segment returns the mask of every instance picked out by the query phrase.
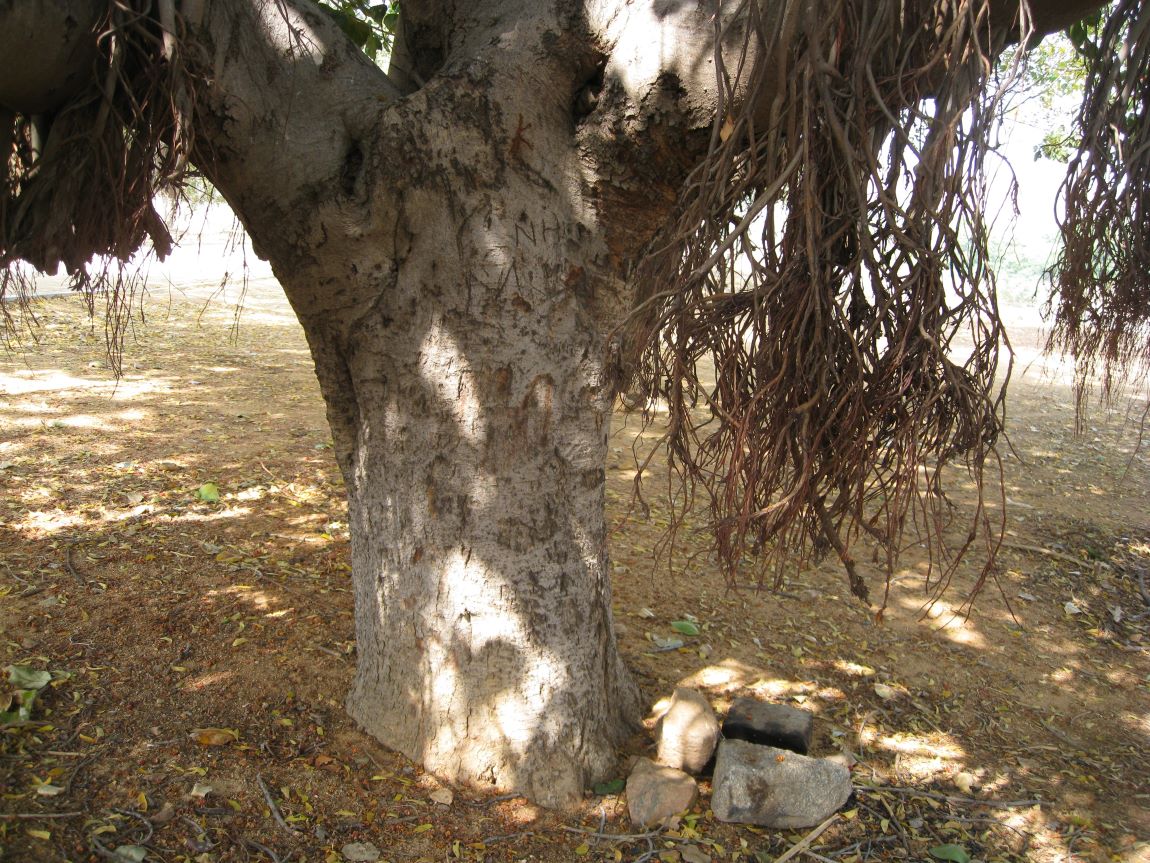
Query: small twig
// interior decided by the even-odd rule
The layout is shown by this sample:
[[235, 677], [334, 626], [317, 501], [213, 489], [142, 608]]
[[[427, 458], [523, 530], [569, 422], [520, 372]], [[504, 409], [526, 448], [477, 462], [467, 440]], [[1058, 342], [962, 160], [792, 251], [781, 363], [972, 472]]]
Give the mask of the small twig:
[[784, 863], [788, 860], [807, 849], [811, 843], [827, 829], [839, 816], [835, 813], [813, 829], [804, 837], [793, 845], [785, 852], [775, 860], [775, 863]]
[[894, 786], [855, 786], [856, 792], [880, 794], [886, 792], [929, 798], [954, 803], [977, 806], [986, 806], [994, 808], [1019, 808], [1037, 805], [1049, 805], [1049, 801], [1037, 799], [1006, 801], [1001, 801], [989, 799], [981, 799], [941, 794], [908, 787]]
[[1047, 731], [1056, 738], [1075, 749], [1081, 751], [1087, 748], [1081, 742], [1077, 741], [1057, 728], [1047, 719], [1044, 718], [1040, 720], [1040, 725]]
[[85, 816], [85, 812], [75, 811], [73, 812], [51, 813], [0, 813], [0, 820], [24, 820], [55, 819]]
[[1146, 573], [1140, 566], [1136, 571], [1137, 584], [1140, 595], [1144, 603], [1150, 607], [1150, 590], [1147, 589], [1145, 578]]
[[1025, 841], [1029, 841], [1030, 835], [1010, 824], [993, 817], [985, 816], [948, 816], [947, 820], [959, 823], [974, 823], [978, 824], [983, 823], [1002, 828], [1012, 831]]
[[[102, 843], [98, 833], [94, 832], [88, 836], [92, 850], [100, 856], [118, 863], [123, 863], [125, 857], [115, 850], [110, 849]], [[145, 845], [153, 835], [153, 827], [146, 817], [139, 813], [132, 810], [111, 809], [112, 812], [120, 815], [133, 817], [139, 820], [144, 824], [148, 831], [144, 838], [132, 844]]]
[[[518, 793], [510, 793], [476, 801], [468, 800], [463, 801], [468, 805], [474, 807], [486, 807], [496, 803], [523, 797]], [[375, 762], [377, 767], [383, 770], [382, 766]]]
[[153, 837], [154, 829], [152, 823], [142, 813], [132, 810], [113, 808], [113, 813], [134, 818], [142, 823], [147, 831], [145, 836], [135, 844], [145, 845]]
[[855, 744], [861, 758], [866, 755], [867, 749], [864, 737], [867, 725], [873, 717], [878, 711], [875, 709], [871, 709], [863, 716], [858, 725], [855, 736]]
[[197, 807], [193, 810], [195, 814], [210, 817], [232, 816], [236, 814], [234, 810], [228, 807], [219, 806], [221, 807]]
[[279, 810], [268, 787], [264, 781], [261, 775], [257, 774], [257, 783], [260, 788], [271, 813], [277, 823], [285, 830], [294, 835], [296, 831], [293, 827], [286, 822]]
[[77, 582], [86, 587], [88, 582], [75, 567], [73, 561], [73, 549], [78, 540], [70, 539], [65, 548], [65, 565], [69, 573], [74, 577]]
[[118, 735], [109, 739], [103, 744], [99, 746], [96, 750], [82, 758], [74, 766], [63, 783], [63, 787], [68, 790], [73, 789], [80, 772], [102, 755], [107, 746], [116, 739]]
[[281, 863], [277, 855], [268, 847], [248, 838], [244, 838], [243, 841], [246, 846], [267, 855], [273, 863]]
[[[912, 854], [908, 836], [905, 829], [890, 802], [887, 798], [880, 796], [879, 801], [889, 817], [889, 822], [894, 828], [903, 845], [904, 849], [908, 856]], [[863, 803], [864, 808], [873, 811]], [[881, 813], [875, 813], [881, 820]]]
[[122, 863], [124, 857], [120, 854], [108, 848], [103, 844], [98, 835], [92, 834], [89, 838], [93, 850], [100, 856], [118, 863]]
[[528, 837], [536, 835], [533, 831], [521, 831], [521, 832], [497, 835], [485, 838], [481, 840], [484, 845], [496, 842]]
[[196, 833], [198, 838], [194, 840], [187, 840], [190, 847], [194, 845], [194, 850], [199, 853], [207, 852], [216, 847], [217, 843], [212, 842], [208, 837], [207, 830], [191, 817], [180, 815], [181, 821], [193, 829]]
[[663, 828], [643, 833], [631, 834], [618, 834], [571, 826], [561, 825], [559, 829], [569, 832], [576, 833], [598, 839], [603, 839], [618, 842], [629, 842], [647, 840], [663, 834]]
[[872, 845], [882, 844], [899, 841], [899, 837], [895, 836], [882, 836], [878, 837], [868, 838], [829, 853], [832, 858], [839, 858], [856, 852], [865, 846], [868, 848]]
[[1004, 540], [1001, 545], [1006, 548], [1040, 554], [1056, 558], [1078, 566], [1090, 562], [1065, 553], [1050, 549], [1044, 547]]

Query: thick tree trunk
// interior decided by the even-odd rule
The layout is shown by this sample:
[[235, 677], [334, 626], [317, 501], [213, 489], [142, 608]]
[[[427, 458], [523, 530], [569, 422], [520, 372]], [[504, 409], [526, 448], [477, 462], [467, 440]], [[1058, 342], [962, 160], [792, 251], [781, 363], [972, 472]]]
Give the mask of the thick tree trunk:
[[536, 88], [519, 104], [494, 104], [472, 71], [427, 87], [348, 134], [338, 185], [329, 196], [286, 208], [305, 224], [250, 221], [256, 245], [267, 250], [309, 337], [349, 495], [359, 663], [348, 709], [365, 730], [445, 778], [492, 788], [514, 789], [547, 806], [569, 803], [613, 770], [619, 743], [638, 726], [640, 697], [618, 654], [612, 619], [604, 505], [604, 466], [614, 383], [608, 373], [610, 330], [622, 306], [619, 285], [610, 283], [609, 255], [579, 181], [583, 170], [571, 133], [568, 99], [539, 99]]
[[[603, 473], [612, 394], [603, 335], [589, 311], [577, 237], [557, 195], [508, 175], [488, 154], [487, 166], [472, 156], [463, 164], [505, 174], [503, 189], [485, 183], [468, 191], [464, 177], [444, 185], [418, 176], [407, 183], [394, 228], [405, 248], [380, 282], [379, 295], [332, 338], [332, 311], [302, 316], [313, 345], [349, 491], [356, 601], [358, 669], [348, 708], [365, 730], [442, 776], [519, 791], [548, 806], [568, 802], [613, 768], [615, 747], [632, 728], [640, 710], [637, 692], [618, 656], [612, 623], [603, 494]], [[360, 250], [349, 259], [353, 267], [370, 269], [370, 255]]]
[[[356, 350], [349, 364], [358, 411], [350, 488], [359, 666], [348, 708], [365, 730], [443, 776], [517, 790], [549, 806], [567, 802], [613, 767], [615, 747], [638, 716], [638, 695], [619, 659], [611, 617], [602, 481], [610, 394], [601, 369], [602, 346], [593, 338], [573, 338], [578, 310], [559, 308], [549, 318], [555, 332], [523, 333], [513, 318], [524, 313], [511, 305], [501, 321], [479, 324], [466, 316], [465, 302], [491, 303], [490, 284], [445, 265], [438, 249], [428, 248], [414, 259], [437, 262], [455, 302], [397, 320], [382, 308], [376, 313], [382, 339]], [[428, 233], [429, 247], [442, 235]]]

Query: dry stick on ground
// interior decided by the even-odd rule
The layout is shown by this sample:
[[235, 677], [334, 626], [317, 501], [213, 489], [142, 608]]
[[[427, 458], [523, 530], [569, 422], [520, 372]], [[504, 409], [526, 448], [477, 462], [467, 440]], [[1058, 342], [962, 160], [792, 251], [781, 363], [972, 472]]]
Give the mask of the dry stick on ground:
[[281, 863], [278, 857], [269, 847], [250, 839], [244, 837], [243, 842], [245, 846], [263, 853], [274, 863]]
[[[217, 843], [213, 843], [207, 836], [207, 831], [197, 822], [193, 819], [187, 816], [180, 816], [182, 822], [191, 828], [196, 834], [198, 838], [194, 841], [197, 846], [197, 851], [208, 851], [216, 847]], [[190, 842], [193, 840], [186, 840]]]
[[1056, 727], [1048, 719], [1044, 718], [1040, 720], [1040, 725], [1053, 736], [1071, 747], [1075, 750], [1082, 752], [1088, 748], [1080, 741], [1074, 739]]
[[1003, 547], [1026, 552], [1032, 552], [1056, 558], [1080, 566], [1089, 562], [1065, 553], [1043, 547], [1005, 540], [1001, 543]]
[[1006, 801], [1001, 801], [989, 799], [980, 799], [935, 793], [910, 787], [894, 786], [873, 786], [855, 785], [855, 791], [864, 793], [879, 794], [888, 792], [898, 794], [924, 797], [959, 804], [997, 808], [1019, 808], [1037, 805], [1048, 805], [1049, 801], [1037, 799]]
[[1002, 828], [1014, 832], [1028, 846], [1029, 842], [1031, 838], [1029, 834], [1010, 824], [988, 816], [964, 816], [950, 815], [947, 820], [959, 823], [983, 824], [987, 824], [993, 827]]
[[1144, 603], [1150, 607], [1150, 590], [1147, 589], [1145, 577], [1147, 575], [1143, 569], [1139, 568], [1136, 571], [1137, 584], [1140, 595]]
[[805, 851], [814, 840], [824, 832], [839, 816], [835, 813], [813, 829], [807, 835], [797, 842], [789, 849], [776, 859], [774, 863], [784, 863], [796, 855]]
[[56, 819], [78, 817], [87, 814], [78, 810], [73, 812], [51, 813], [0, 813], [0, 820], [25, 820]]
[[889, 820], [890, 825], [894, 827], [895, 833], [908, 856], [913, 855], [908, 835], [899, 818], [887, 798], [878, 795], [878, 800], [889, 818], [885, 820], [881, 812], [859, 801], [858, 806], [876, 816], [880, 821]]
[[843, 848], [828, 852], [828, 856], [832, 858], [840, 858], [857, 852], [865, 846], [869, 855], [870, 847], [875, 845], [886, 844], [899, 841], [899, 836], [887, 836], [869, 837], [854, 843]]
[[569, 832], [580, 834], [600, 840], [608, 840], [616, 842], [629, 842], [640, 841], [657, 837], [664, 833], [662, 828], [638, 834], [618, 834], [577, 827], [562, 825], [559, 829]]
[[65, 565], [68, 571], [80, 585], [87, 587], [87, 582], [83, 575], [75, 568], [73, 560], [73, 554], [74, 548], [78, 541], [74, 538], [68, 540], [65, 549]]
[[294, 835], [296, 831], [293, 827], [286, 822], [279, 810], [268, 787], [262, 777], [262, 775], [257, 774], [257, 782], [272, 815], [277, 823], [285, 830]]
[[[143, 837], [131, 844], [142, 846], [147, 844], [153, 836], [154, 829], [152, 823], [140, 813], [133, 810], [117, 809], [111, 809], [114, 814], [136, 819], [142, 823], [147, 832]], [[89, 839], [92, 850], [100, 856], [119, 863], [125, 859], [124, 855], [119, 852], [119, 848], [113, 850], [104, 845], [100, 839], [98, 832], [94, 832], [89, 835]]]
[[505, 841], [529, 837], [537, 835], [534, 831], [521, 831], [519, 832], [506, 834], [494, 835], [481, 840], [483, 844], [492, 844], [496, 842]]

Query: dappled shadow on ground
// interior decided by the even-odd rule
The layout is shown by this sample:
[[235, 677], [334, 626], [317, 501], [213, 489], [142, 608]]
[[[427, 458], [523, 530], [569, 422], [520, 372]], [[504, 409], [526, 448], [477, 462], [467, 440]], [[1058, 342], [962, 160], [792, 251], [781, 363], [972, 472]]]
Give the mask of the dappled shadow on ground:
[[[649, 690], [684, 681], [707, 691], [718, 706], [748, 692], [803, 705], [819, 715], [822, 752], [845, 747], [861, 758], [855, 784], [878, 781], [930, 790], [927, 807], [996, 797], [995, 810], [950, 810], [954, 825], [1007, 824], [983, 849], [1010, 847], [1032, 859], [1092, 858], [1142, 859], [1135, 844], [1150, 837], [1150, 800], [1143, 779], [1150, 764], [1150, 594], [1150, 455], [1138, 445], [1144, 398], [1092, 408], [1084, 435], [1074, 434], [1074, 393], [1062, 366], [1030, 356], [1012, 386], [1009, 404], [1011, 448], [1004, 448], [1004, 490], [1008, 505], [1007, 531], [996, 574], [969, 611], [965, 601], [981, 562], [977, 557], [960, 566], [950, 592], [932, 605], [922, 548], [907, 548], [879, 626], [868, 611], [848, 601], [848, 587], [833, 561], [786, 574], [779, 594], [725, 593], [707, 578], [708, 558], [690, 559], [699, 546], [686, 525], [681, 550], [653, 581], [641, 577], [618, 580], [625, 624], [644, 637], [668, 634], [669, 617], [693, 613], [707, 624], [696, 648], [671, 664], [644, 654], [634, 639], [626, 642]], [[644, 572], [668, 513], [656, 507], [649, 523], [632, 524], [616, 537], [614, 564], [625, 572]], [[924, 815], [894, 817], [909, 805], [905, 789], [880, 804], [863, 794], [859, 802], [887, 820], [897, 846], [906, 838], [896, 823], [924, 822]], [[641, 422], [633, 415], [613, 450], [616, 470], [632, 476], [632, 442]], [[960, 473], [950, 477], [956, 505], [970, 505], [975, 488]], [[631, 497], [622, 482], [613, 489], [620, 505]], [[664, 475], [657, 468], [650, 484], [657, 489]], [[872, 596], [882, 577], [872, 568]], [[642, 607], [663, 610], [647, 619]], [[643, 434], [657, 436], [658, 422]]]
[[[163, 860], [331, 860], [347, 842], [372, 840], [389, 860], [614, 860], [694, 845], [714, 859], [772, 860], [803, 835], [719, 825], [702, 806], [673, 833], [634, 838], [619, 796], [592, 797], [574, 813], [544, 813], [522, 801], [457, 794], [449, 806], [436, 780], [359, 733], [341, 707], [355, 664], [345, 508], [303, 336], [288, 318], [245, 323], [233, 341], [230, 312], [177, 300], [132, 333], [119, 383], [105, 368], [103, 338], [67, 299], [42, 304], [42, 344], [0, 364], [0, 594], [4, 662], [53, 670], [32, 722], [3, 730], [0, 842], [12, 860], [94, 859], [92, 847], [145, 843]], [[720, 710], [738, 695], [756, 694], [816, 712], [816, 755], [848, 748], [856, 757], [857, 802], [812, 847], [825, 860], [926, 859], [930, 848], [951, 842], [984, 860], [1138, 860], [1150, 831], [1145, 777], [1150, 766], [1150, 617], [1138, 584], [1150, 569], [1147, 454], [1135, 451], [1130, 414], [1096, 412], [1086, 435], [1073, 435], [1073, 396], [1062, 379], [1043, 378], [1036, 367], [1016, 384], [1011, 406], [1014, 452], [1005, 459], [1006, 495], [1012, 503], [998, 586], [988, 585], [969, 618], [959, 612], [975, 566], [960, 569], [951, 595], [925, 609], [924, 572], [913, 548], [895, 577], [884, 624], [850, 598], [842, 575], [831, 563], [788, 574], [779, 594], [728, 593], [688, 524], [670, 568], [654, 554], [668, 517], [664, 506], [622, 524], [611, 538], [622, 648], [652, 705], [679, 684], [697, 685]], [[637, 415], [619, 416], [608, 467], [610, 506], [620, 523], [629, 499]], [[662, 650], [653, 640], [689, 614], [702, 630], [680, 649]], [[199, 492], [209, 482], [219, 488], [220, 501]]]

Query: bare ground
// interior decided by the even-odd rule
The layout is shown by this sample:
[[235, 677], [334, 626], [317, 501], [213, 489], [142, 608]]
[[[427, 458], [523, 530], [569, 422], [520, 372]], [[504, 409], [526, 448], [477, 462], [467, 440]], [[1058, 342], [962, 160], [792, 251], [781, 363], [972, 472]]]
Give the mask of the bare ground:
[[[659, 835], [631, 831], [620, 795], [590, 796], [575, 812], [544, 812], [524, 801], [457, 789], [449, 806], [437, 781], [359, 732], [341, 709], [355, 660], [345, 512], [322, 409], [301, 331], [280, 303], [257, 304], [234, 334], [228, 307], [164, 297], [133, 327], [119, 383], [105, 365], [103, 334], [68, 297], [40, 302], [40, 342], [0, 361], [0, 663], [50, 670], [31, 721], [0, 727], [0, 859], [16, 861], [102, 860], [118, 846], [140, 846], [154, 861], [339, 861], [348, 842], [372, 842], [390, 861], [775, 860], [805, 835], [718, 824], [708, 812], [708, 784], [694, 813]], [[834, 561], [790, 573], [779, 593], [728, 592], [695, 535], [685, 532], [673, 560], [655, 560], [668, 512], [622, 522], [631, 497], [632, 444], [646, 445], [637, 415], [620, 415], [609, 464], [609, 506], [620, 525], [612, 539], [622, 649], [652, 705], [679, 684], [698, 685], [720, 710], [741, 693], [773, 698], [816, 712], [816, 755], [851, 749], [859, 791], [847, 810], [802, 852], [808, 861], [935, 860], [948, 844], [984, 861], [1150, 861], [1150, 460], [1137, 443], [1144, 398], [1096, 409], [1084, 434], [1074, 434], [1074, 396], [1062, 370], [1024, 353], [1009, 401], [1013, 449], [1004, 456], [1009, 529], [997, 580], [980, 595], [970, 618], [958, 613], [976, 566], [964, 564], [945, 600], [925, 609], [924, 566], [913, 548], [893, 582], [883, 622], [851, 597]], [[703, 629], [680, 650], [658, 651], [651, 639], [691, 614]], [[220, 502], [200, 501], [196, 493], [208, 481], [219, 486]], [[646, 752], [650, 738], [637, 736], [627, 754]]]

